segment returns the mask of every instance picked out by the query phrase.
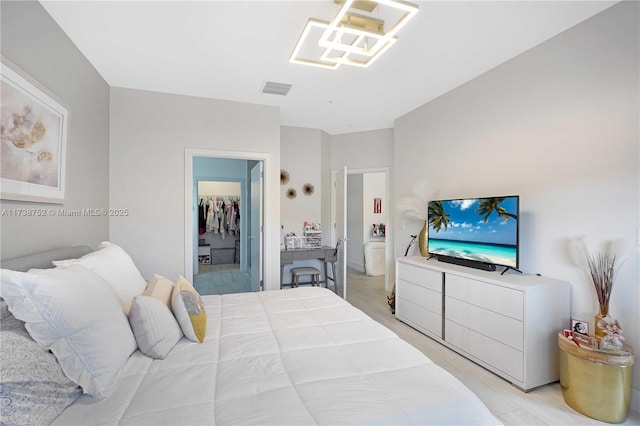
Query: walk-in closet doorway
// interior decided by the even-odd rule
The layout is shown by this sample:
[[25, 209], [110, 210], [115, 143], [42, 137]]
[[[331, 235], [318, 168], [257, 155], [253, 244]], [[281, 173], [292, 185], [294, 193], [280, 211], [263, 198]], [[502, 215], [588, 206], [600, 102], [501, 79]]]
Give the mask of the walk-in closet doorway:
[[[251, 291], [250, 275], [246, 258], [246, 250], [241, 250], [243, 236], [247, 229], [244, 217], [241, 213], [245, 199], [241, 194], [246, 194], [246, 179], [228, 181], [224, 180], [197, 180], [197, 203], [198, 221], [196, 238], [198, 239], [198, 261], [194, 263], [194, 285], [201, 294], [221, 294]], [[211, 161], [229, 163], [227, 168], [236, 166], [241, 170], [246, 168], [245, 160], [222, 160], [215, 159]], [[197, 157], [194, 161], [196, 166], [203, 160]], [[210, 162], [205, 160], [205, 165]]]
[[263, 175], [264, 160], [252, 158], [250, 154], [226, 153], [198, 150], [198, 152], [187, 152], [185, 164], [186, 168], [185, 178], [187, 182], [185, 202], [187, 206], [185, 233], [185, 264], [192, 267], [184, 267], [192, 276], [192, 282], [200, 294], [225, 294], [260, 290], [263, 277], [263, 238], [262, 234], [264, 190]]

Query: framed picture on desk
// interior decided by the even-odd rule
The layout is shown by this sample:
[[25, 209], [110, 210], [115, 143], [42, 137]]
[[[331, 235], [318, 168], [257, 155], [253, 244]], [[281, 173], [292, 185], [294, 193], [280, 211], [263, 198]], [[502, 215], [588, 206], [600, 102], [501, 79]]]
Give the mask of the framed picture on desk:
[[571, 328], [573, 334], [576, 335], [581, 335], [587, 337], [589, 336], [589, 323], [585, 321], [576, 319], [572, 319]]

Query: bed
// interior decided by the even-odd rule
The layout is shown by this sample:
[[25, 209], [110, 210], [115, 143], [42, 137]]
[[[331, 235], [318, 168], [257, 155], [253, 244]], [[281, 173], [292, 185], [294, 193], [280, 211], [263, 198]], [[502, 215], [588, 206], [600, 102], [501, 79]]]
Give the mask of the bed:
[[[59, 413], [48, 413], [53, 424], [161, 424], [202, 425], [269, 424], [285, 425], [322, 424], [500, 424], [478, 397], [453, 376], [389, 330], [327, 289], [318, 287], [302, 287], [293, 289], [199, 297], [206, 316], [206, 331], [202, 343], [182, 334], [161, 359], [146, 355], [136, 346], [114, 374], [111, 391], [90, 396], [91, 385], [80, 388], [74, 380], [66, 386], [74, 389], [58, 407]], [[30, 335], [38, 331], [31, 314], [21, 313], [23, 298], [17, 297], [10, 281], [26, 277], [7, 270], [51, 267], [51, 260], [76, 259], [91, 255], [86, 247], [50, 251], [33, 257], [3, 262], [1, 294], [16, 317], [25, 316]], [[3, 371], [2, 412], [20, 408], [17, 399], [14, 403]], [[43, 352], [65, 364], [65, 358], [52, 343], [54, 354]], [[74, 274], [79, 267], [57, 262], [57, 268], [69, 268]], [[6, 369], [5, 362], [11, 355], [4, 354], [2, 370]], [[129, 316], [133, 315], [136, 300], [143, 300], [135, 297]], [[29, 388], [37, 388], [39, 384], [29, 383]], [[93, 334], [111, 333], [106, 329]], [[3, 422], [10, 423], [11, 418], [2, 418]], [[36, 382], [39, 378], [22, 380]], [[43, 404], [51, 408], [54, 402]]]

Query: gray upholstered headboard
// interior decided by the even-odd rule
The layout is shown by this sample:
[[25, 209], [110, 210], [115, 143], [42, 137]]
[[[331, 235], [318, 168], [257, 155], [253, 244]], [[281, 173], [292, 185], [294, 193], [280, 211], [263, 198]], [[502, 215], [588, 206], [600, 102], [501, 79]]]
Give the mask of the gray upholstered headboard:
[[51, 250], [34, 254], [1, 261], [1, 268], [25, 272], [32, 268], [45, 269], [53, 267], [52, 261], [56, 260], [73, 259], [78, 258], [93, 251], [90, 247], [82, 245], [81, 246], [65, 247]]

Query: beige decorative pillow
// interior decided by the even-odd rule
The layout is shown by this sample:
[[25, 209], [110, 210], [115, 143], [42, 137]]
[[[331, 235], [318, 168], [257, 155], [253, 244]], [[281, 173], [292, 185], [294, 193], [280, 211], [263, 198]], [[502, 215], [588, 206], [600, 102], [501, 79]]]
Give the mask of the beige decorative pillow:
[[183, 334], [181, 329], [173, 315], [165, 303], [160, 299], [155, 297], [143, 295], [139, 295], [133, 299], [129, 315], [129, 321], [138, 346], [141, 352], [151, 357], [163, 360], [181, 338]]
[[173, 312], [185, 336], [192, 341], [203, 342], [205, 338], [207, 318], [203, 302], [200, 296], [192, 285], [183, 276], [179, 276], [178, 280], [174, 288], [172, 296], [172, 302]]
[[174, 283], [169, 279], [158, 274], [154, 274], [146, 289], [142, 295], [149, 296], [156, 298], [160, 300], [167, 305], [170, 311], [172, 311], [171, 300], [174, 287]]

